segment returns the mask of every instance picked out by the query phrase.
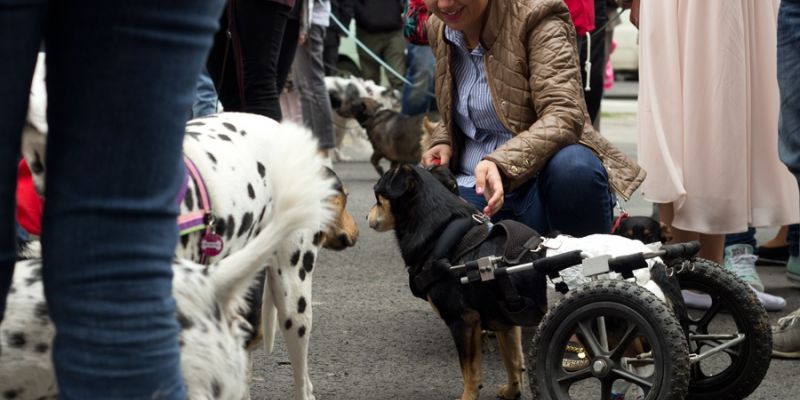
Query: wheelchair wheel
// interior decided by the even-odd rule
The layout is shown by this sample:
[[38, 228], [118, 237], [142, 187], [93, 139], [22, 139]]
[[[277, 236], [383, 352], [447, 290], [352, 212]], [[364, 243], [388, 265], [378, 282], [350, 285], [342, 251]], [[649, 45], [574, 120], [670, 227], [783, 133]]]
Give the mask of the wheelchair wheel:
[[[768, 316], [762, 305], [748, 285], [714, 262], [697, 258], [686, 267], [674, 269], [681, 288], [708, 294], [712, 298], [709, 310], [688, 310], [688, 318], [678, 317], [688, 332], [690, 353], [697, 354], [733, 340], [742, 340], [734, 345], [691, 365], [688, 399], [741, 399], [749, 395], [759, 386], [770, 365], [772, 339]], [[744, 335], [743, 339], [733, 339], [733, 335]]]
[[[630, 282], [614, 280], [603, 280], [589, 283], [569, 292], [545, 317], [534, 337], [528, 360], [529, 381], [534, 398], [549, 399], [611, 399], [613, 394], [633, 398], [640, 396], [649, 400], [683, 399], [687, 392], [689, 370], [688, 347], [681, 327], [664, 303], [644, 288]], [[583, 369], [567, 371], [563, 365], [566, 344], [576, 338], [588, 352], [588, 363]]]

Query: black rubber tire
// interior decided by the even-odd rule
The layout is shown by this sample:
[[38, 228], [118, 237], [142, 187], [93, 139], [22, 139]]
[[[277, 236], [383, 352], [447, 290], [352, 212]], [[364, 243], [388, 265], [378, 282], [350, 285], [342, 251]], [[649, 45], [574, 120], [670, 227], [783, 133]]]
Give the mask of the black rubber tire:
[[[634, 325], [638, 330], [638, 336], [644, 336], [650, 344], [655, 361], [655, 371], [652, 376], [652, 386], [646, 397], [647, 400], [671, 400], [683, 399], [687, 393], [689, 374], [688, 348], [683, 330], [672, 313], [661, 300], [645, 289], [633, 283], [617, 280], [604, 280], [589, 283], [569, 292], [556, 306], [547, 313], [534, 337], [528, 360], [528, 371], [530, 386], [534, 399], [548, 399], [557, 400], [570, 399], [569, 386], [556, 384], [556, 379], [570, 375], [561, 366], [565, 346], [573, 332], [577, 331], [578, 323], [596, 318], [601, 315], [624, 320], [630, 324], [625, 330]], [[583, 378], [575, 380], [594, 379], [592, 364], [601, 359], [591, 349], [583, 336], [582, 340], [592, 360], [589, 367], [573, 373], [576, 378], [580, 374]], [[616, 363], [621, 355], [614, 356], [612, 350], [608, 359], [612, 372], [619, 369]], [[611, 383], [607, 381], [607, 386], [601, 386], [600, 392], [611, 391]]]
[[[741, 399], [746, 397], [758, 387], [766, 374], [771, 361], [772, 339], [768, 315], [760, 302], [749, 286], [734, 275], [717, 264], [707, 260], [695, 258], [688, 268], [674, 268], [681, 289], [691, 289], [709, 294], [712, 299], [712, 306], [701, 318], [689, 320], [688, 333], [707, 333], [708, 324], [721, 312], [725, 312], [735, 321], [738, 331], [746, 335], [745, 339], [727, 352], [731, 359], [731, 364], [722, 371], [716, 371], [712, 377], [703, 374], [701, 366], [696, 364], [691, 367], [688, 399]], [[689, 342], [690, 352], [697, 353], [699, 348], [697, 343]]]

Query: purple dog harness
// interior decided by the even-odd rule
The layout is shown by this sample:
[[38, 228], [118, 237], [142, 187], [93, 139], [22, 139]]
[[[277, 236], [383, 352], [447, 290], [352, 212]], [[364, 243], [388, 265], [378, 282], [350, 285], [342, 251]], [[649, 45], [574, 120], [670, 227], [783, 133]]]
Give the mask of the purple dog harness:
[[213, 232], [214, 223], [215, 221], [211, 211], [211, 203], [205, 183], [195, 165], [188, 157], [184, 155], [185, 172], [183, 182], [177, 198], [178, 204], [182, 203], [185, 198], [188, 186], [189, 179], [193, 179], [199, 195], [198, 202], [199, 209], [179, 216], [177, 222], [180, 236], [187, 235], [201, 230], [205, 230], [199, 244], [200, 249], [200, 264], [207, 264], [208, 258], [218, 255], [223, 250], [224, 244], [222, 237]]

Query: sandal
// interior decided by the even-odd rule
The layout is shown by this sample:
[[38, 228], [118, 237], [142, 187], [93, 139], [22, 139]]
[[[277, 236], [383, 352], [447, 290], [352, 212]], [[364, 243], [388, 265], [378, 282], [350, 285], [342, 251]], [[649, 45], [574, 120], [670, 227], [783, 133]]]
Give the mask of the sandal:
[[564, 356], [562, 360], [562, 368], [569, 372], [575, 372], [587, 368], [590, 363], [589, 357], [584, 347], [577, 342], [571, 341], [565, 346]]

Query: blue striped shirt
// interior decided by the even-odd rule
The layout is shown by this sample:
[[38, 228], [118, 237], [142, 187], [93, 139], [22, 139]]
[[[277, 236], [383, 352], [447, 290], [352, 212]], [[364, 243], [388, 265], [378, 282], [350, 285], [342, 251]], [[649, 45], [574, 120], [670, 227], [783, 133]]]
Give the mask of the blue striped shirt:
[[475, 185], [474, 169], [481, 159], [509, 140], [513, 135], [504, 126], [495, 112], [487, 79], [484, 60], [485, 48], [480, 44], [474, 49], [470, 51], [462, 32], [445, 27], [445, 38], [451, 42], [454, 56], [453, 61], [453, 78], [456, 89], [453, 118], [454, 122], [465, 136], [465, 147], [460, 159], [459, 169], [456, 175], [457, 182], [461, 186], [471, 187]]

